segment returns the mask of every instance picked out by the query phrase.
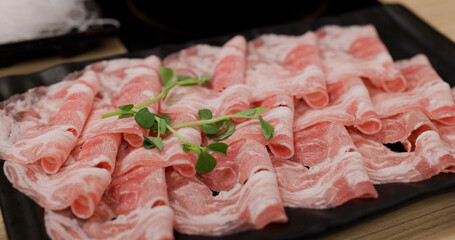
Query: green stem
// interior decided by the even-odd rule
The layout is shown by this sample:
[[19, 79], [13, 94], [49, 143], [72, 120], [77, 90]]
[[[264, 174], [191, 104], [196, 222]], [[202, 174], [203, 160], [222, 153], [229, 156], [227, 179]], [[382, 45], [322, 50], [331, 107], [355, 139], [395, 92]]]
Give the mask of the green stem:
[[182, 136], [172, 127], [166, 124], [166, 127], [175, 135], [183, 142], [181, 143], [190, 143]]
[[259, 117], [250, 116], [234, 115], [225, 115], [220, 117], [212, 119], [195, 121], [172, 125], [173, 128], [175, 129], [193, 126], [195, 126], [207, 124], [214, 123], [233, 118], [242, 118], [255, 119], [259, 119]]
[[204, 84], [208, 81], [200, 80], [191, 79], [182, 81], [178, 82], [175, 82], [169, 86], [165, 88], [162, 92], [153, 98], [148, 101], [138, 105], [134, 106], [131, 110], [127, 111], [119, 110], [105, 114], [102, 115], [102, 119], [119, 115], [126, 114], [136, 113], [141, 109], [149, 105], [150, 105], [159, 100], [164, 96], [173, 88], [176, 86], [184, 85], [199, 84]]

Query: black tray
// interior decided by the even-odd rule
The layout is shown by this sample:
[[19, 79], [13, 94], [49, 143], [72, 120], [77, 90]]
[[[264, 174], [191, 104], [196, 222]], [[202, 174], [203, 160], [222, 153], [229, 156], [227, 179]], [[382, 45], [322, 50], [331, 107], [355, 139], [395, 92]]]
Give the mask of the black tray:
[[[406, 9], [399, 5], [382, 5], [333, 17], [327, 17], [312, 21], [304, 21], [269, 27], [260, 28], [240, 33], [250, 39], [264, 33], [300, 34], [327, 24], [349, 25], [356, 24], [374, 24], [384, 42], [395, 59], [409, 58], [418, 53], [426, 54], [437, 71], [451, 86], [455, 85], [455, 44], [437, 32]], [[413, 199], [443, 191], [455, 191], [455, 174], [440, 174], [431, 179], [416, 183], [399, 183], [376, 186], [379, 195], [379, 199], [356, 199], [336, 208], [324, 210], [298, 209], [285, 208], [290, 221], [286, 224], [271, 224], [261, 231], [248, 231], [233, 235], [214, 238], [176, 234], [176, 239], [299, 239], [303, 237], [316, 236], [329, 230], [355, 222], [364, 218], [393, 208]], [[13, 189], [1, 170], [0, 177], [0, 202], [8, 235], [11, 240], [20, 239], [47, 239], [43, 221], [43, 210], [27, 197]], [[0, 100], [4, 100], [13, 94], [23, 92], [29, 88], [41, 85], [48, 85], [59, 81], [66, 75], [71, 72], [82, 68], [93, 61], [63, 64], [37, 73], [21, 76], [8, 76], [0, 79]], [[197, 43], [207, 43], [215, 45], [220, 45], [234, 35], [196, 41], [181, 45], [165, 45], [148, 50], [114, 57], [143, 57], [153, 54], [163, 57], [172, 52]]]

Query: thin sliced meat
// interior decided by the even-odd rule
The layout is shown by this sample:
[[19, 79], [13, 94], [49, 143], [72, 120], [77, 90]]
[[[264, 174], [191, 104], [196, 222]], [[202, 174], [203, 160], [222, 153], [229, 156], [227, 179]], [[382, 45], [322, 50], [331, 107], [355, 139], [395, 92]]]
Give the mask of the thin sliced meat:
[[53, 239], [158, 239], [173, 239], [173, 213], [171, 209], [167, 204], [166, 182], [165, 181], [163, 168], [148, 166], [144, 166], [134, 169], [124, 175], [115, 178], [104, 196], [95, 213], [90, 219], [84, 220], [77, 219], [72, 214], [67, 211], [46, 211], [45, 216], [45, 220], [47, 232]]
[[383, 89], [388, 92], [400, 92], [406, 90], [406, 80], [394, 64], [393, 60], [385, 46], [380, 39], [374, 26], [373, 25], [357, 26], [350, 26], [346, 27], [330, 25], [321, 28], [317, 31], [319, 48], [324, 59], [324, 65], [335, 66], [336, 71], [331, 72], [332, 75], [346, 75], [367, 78], [375, 86]]
[[350, 130], [350, 134], [360, 153], [362, 154], [369, 176], [373, 183], [380, 184], [394, 182], [413, 182], [425, 180], [442, 172], [455, 172], [455, 158], [451, 152], [453, 149], [442, 141], [438, 133], [432, 130], [428, 130], [420, 133], [412, 143], [415, 147], [414, 151], [410, 152], [395, 152], [389, 149], [380, 142], [366, 138], [354, 130]]
[[[179, 172], [183, 176], [188, 177], [192, 177], [196, 175], [195, 166], [198, 156], [193, 152], [184, 152], [181, 145], [182, 141], [174, 135], [170, 135], [163, 142], [163, 159], [167, 164], [172, 165], [175, 170]], [[200, 129], [194, 128], [183, 128], [176, 131], [188, 141], [199, 146], [202, 142]]]
[[[204, 183], [213, 191], [217, 192], [230, 190], [238, 183], [244, 184], [249, 177], [249, 175], [263, 170], [269, 171], [273, 171], [269, 157], [265, 155], [263, 143], [261, 144], [254, 140], [247, 140], [243, 139], [229, 144], [228, 150], [226, 156], [215, 154], [217, 163], [215, 168], [211, 173], [200, 174]], [[265, 157], [258, 157], [262, 155]]]
[[236, 84], [241, 84], [245, 83], [246, 54], [246, 50], [247, 46], [246, 39], [242, 36], [238, 35], [225, 43], [220, 52], [218, 57], [218, 61], [215, 68], [213, 76], [212, 85], [213, 89], [217, 91], [222, 91], [227, 88]]
[[[104, 119], [100, 118], [103, 114], [118, 110], [116, 107], [121, 105], [132, 104], [136, 105], [141, 104], [153, 98], [161, 92], [161, 83], [158, 69], [161, 62], [155, 55], [147, 58], [138, 66], [134, 65], [130, 67], [121, 68], [122, 72], [122, 79], [108, 72], [109, 68], [107, 66], [101, 75], [103, 92], [96, 97], [94, 104], [94, 108], [87, 123], [81, 138], [79, 140], [79, 144], [90, 138], [100, 134], [109, 133], [114, 133], [123, 134], [123, 138], [129, 142], [133, 146], [137, 147], [142, 146], [143, 136], [148, 134], [148, 130], [143, 129], [139, 127], [133, 118], [118, 119], [117, 116]], [[159, 104], [156, 102], [148, 107], [151, 112], [159, 112]], [[104, 62], [109, 66], [110, 62]], [[111, 71], [117, 72], [117, 70], [111, 69]]]
[[329, 100], [320, 56], [316, 44], [317, 38], [313, 32], [308, 32], [301, 36], [267, 35], [263, 35], [249, 43], [248, 48], [247, 72], [246, 79], [247, 84], [254, 89], [254, 101], [260, 101], [265, 99], [274, 95], [286, 94], [295, 96], [298, 98], [303, 98], [310, 107], [319, 108], [326, 106]]
[[[251, 93], [248, 87], [243, 84], [236, 84], [225, 89], [220, 93], [203, 86], [176, 87], [170, 91], [166, 99], [161, 104], [160, 112], [171, 116], [173, 120], [173, 124], [199, 120], [198, 113], [199, 109], [210, 109], [215, 117], [222, 115], [232, 114], [249, 108], [251, 97]], [[181, 140], [173, 135], [166, 138], [164, 142], [163, 157], [165, 162], [180, 163], [172, 166], [181, 174], [187, 177], [193, 177], [196, 173], [194, 167], [198, 157], [192, 152], [185, 153], [182, 149]], [[172, 55], [166, 58], [164, 62], [166, 66], [174, 68], [178, 74], [185, 75], [185, 69], [193, 64], [197, 64], [198, 59], [203, 57], [198, 55], [205, 53], [198, 50], [185, 49], [176, 55]], [[202, 140], [200, 127], [186, 128], [178, 129], [179, 134], [189, 141], [196, 144], [201, 144]], [[208, 74], [207, 69], [202, 71], [195, 68], [199, 72], [192, 74], [196, 76], [203, 74]], [[208, 46], [199, 46], [195, 47], [204, 49]], [[199, 67], [204, 67], [203, 61]]]
[[278, 95], [267, 98], [259, 104], [259, 106], [268, 107], [268, 111], [261, 113], [261, 114], [265, 120], [271, 124], [274, 128], [273, 138], [271, 140], [267, 141], [262, 133], [260, 124], [258, 120], [254, 119], [243, 122], [237, 125], [235, 133], [224, 141], [229, 144], [246, 139], [256, 140], [262, 144], [268, 146], [273, 155], [279, 158], [291, 158], [294, 154], [293, 124], [294, 106], [293, 97], [286, 95]]
[[378, 132], [381, 128], [381, 122], [372, 105], [368, 91], [360, 78], [354, 77], [348, 77], [346, 78], [334, 78], [336, 79], [327, 78], [327, 86], [330, 98], [330, 102], [328, 106], [322, 109], [312, 109], [302, 102], [298, 100], [295, 106], [294, 131], [299, 131], [320, 122], [329, 122], [342, 124], [346, 126], [353, 126], [366, 134], [373, 134]]
[[234, 161], [238, 164], [240, 173], [236, 185], [228, 191], [222, 191], [214, 197], [209, 187], [196, 177], [192, 178], [186, 178], [169, 168], [166, 174], [170, 204], [175, 214], [175, 230], [184, 234], [213, 235], [231, 234], [240, 231], [255, 228], [259, 229], [272, 222], [286, 222], [287, 218], [282, 205], [275, 176], [273, 172], [266, 148], [261, 144], [251, 140], [247, 140], [233, 148], [238, 149], [238, 154]]
[[1, 104], [0, 116], [2, 124], [0, 135], [0, 156], [4, 159], [23, 164], [27, 164], [40, 161], [45, 172], [51, 174], [56, 173], [69, 155], [71, 151], [76, 145], [76, 141], [82, 129], [91, 109], [95, 95], [98, 91], [99, 79], [97, 74], [91, 71], [87, 71], [77, 79], [73, 81], [64, 81], [47, 88], [35, 88], [21, 95], [17, 95]]
[[102, 119], [101, 116], [106, 113], [116, 111], [116, 109], [110, 106], [106, 105], [105, 106], [96, 108], [92, 112], [83, 131], [81, 136], [78, 141], [81, 144], [89, 139], [97, 136], [102, 134], [113, 133], [121, 135], [132, 145], [136, 147], [142, 146], [143, 139], [143, 135], [145, 135], [149, 132], [147, 130], [143, 129], [135, 122], [134, 118], [130, 118], [118, 119], [118, 117], [114, 117]]
[[118, 59], [108, 60], [97, 62], [87, 66], [86, 68], [100, 73], [106, 74], [113, 75], [119, 78], [123, 78], [127, 75], [126, 70], [134, 68], [145, 68], [152, 69], [159, 72], [159, 63], [157, 67], [156, 63], [159, 58], [153, 55], [142, 59], [137, 58], [135, 59], [122, 58]]
[[215, 69], [218, 55], [219, 55], [222, 48], [203, 44], [199, 44], [194, 46], [193, 46], [172, 54], [168, 56], [164, 59], [163, 64], [164, 65], [175, 70], [178, 75], [194, 77], [198, 77], [204, 75], [213, 76]]
[[[455, 105], [451, 95], [451, 90], [449, 85], [441, 79], [431, 65], [429, 61], [424, 55], [420, 54], [415, 56], [411, 59], [398, 61], [396, 64], [400, 69], [408, 83], [408, 87], [406, 91], [402, 93], [387, 93], [369, 86], [372, 101], [376, 110], [381, 117], [388, 117], [399, 113], [413, 111], [419, 111], [423, 112], [431, 119], [447, 125], [451, 125], [455, 124]], [[401, 104], [396, 104], [398, 102]]]
[[14, 187], [27, 195], [33, 199], [42, 207], [46, 209], [57, 210], [63, 209], [70, 206], [73, 213], [80, 218], [87, 218], [92, 215], [105, 190], [110, 183], [112, 170], [113, 172], [118, 147], [120, 143], [120, 137], [116, 134], [100, 135], [87, 141], [79, 148], [75, 148], [65, 164], [57, 173], [48, 176], [38, 163], [23, 165], [7, 161], [4, 166], [5, 176], [12, 182]]
[[294, 158], [288, 160], [272, 159], [272, 163], [276, 173], [284, 206], [291, 207], [300, 207], [321, 209], [335, 207], [355, 198], [376, 198], [378, 195], [372, 183], [369, 178], [361, 156], [352, 141], [344, 126], [339, 124], [329, 123], [319, 123], [307, 129], [302, 130], [295, 133], [295, 144], [296, 154]]
[[413, 144], [418, 135], [425, 131], [430, 130], [436, 130], [436, 127], [431, 121], [424, 113], [417, 111], [407, 112], [403, 113], [390, 117], [381, 119], [382, 125], [382, 129], [378, 133], [371, 135], [364, 135], [365, 138], [371, 139], [381, 143], [386, 144], [401, 143], [407, 151], [411, 151], [415, 147]]
[[[55, 239], [173, 239], [173, 213], [171, 209], [168, 205], [168, 201], [165, 175], [163, 167], [151, 166], [156, 160], [157, 155], [150, 155], [145, 159], [142, 158], [146, 155], [137, 155], [134, 150], [119, 153], [120, 158], [117, 164], [118, 169], [123, 169], [124, 171], [116, 171], [116, 176], [105, 193], [100, 203], [93, 216], [85, 221], [78, 219], [68, 211], [46, 211], [45, 220], [48, 234]], [[118, 166], [125, 163], [129, 166]], [[131, 158], [125, 161], [123, 158]]]
[[363, 197], [377, 197], [377, 194], [366, 173], [366, 169], [363, 165], [361, 155], [356, 151], [351, 139], [342, 125], [329, 123], [321, 123], [295, 133], [295, 142], [296, 154], [294, 160], [280, 160], [276, 159], [272, 161], [274, 167], [276, 171], [282, 197], [285, 206], [296, 207], [321, 208], [325, 208], [338, 206], [354, 198]]
[[194, 116], [198, 116], [198, 110], [203, 109], [210, 109], [212, 112], [214, 117], [224, 115], [233, 114], [249, 108], [252, 96], [250, 88], [243, 84], [238, 84], [225, 89], [221, 94], [203, 86], [199, 86], [177, 87], [171, 90], [165, 100], [161, 104], [161, 112], [167, 114], [173, 114], [184, 113], [193, 114]]

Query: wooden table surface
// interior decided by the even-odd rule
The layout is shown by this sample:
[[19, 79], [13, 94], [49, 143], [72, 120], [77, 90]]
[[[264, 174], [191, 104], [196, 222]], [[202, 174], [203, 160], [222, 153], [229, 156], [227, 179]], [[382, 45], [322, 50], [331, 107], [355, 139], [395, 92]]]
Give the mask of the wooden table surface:
[[[401, 205], [390, 211], [364, 219], [355, 224], [342, 228], [334, 230], [317, 238], [326, 240], [345, 239], [421, 239], [426, 240], [449, 239], [455, 239], [455, 190], [450, 191], [431, 196], [426, 196]], [[455, 42], [455, 0], [380, 0], [384, 3], [401, 3], [411, 10], [435, 28]], [[13, 74], [24, 74], [40, 70], [60, 63], [93, 59], [124, 53], [128, 51], [117, 38], [106, 39], [103, 45], [98, 48], [80, 55], [70, 58], [52, 57], [22, 62], [16, 64], [5, 68], [0, 68], [0, 77]], [[7, 239], [5, 228], [0, 213], [0, 239]]]

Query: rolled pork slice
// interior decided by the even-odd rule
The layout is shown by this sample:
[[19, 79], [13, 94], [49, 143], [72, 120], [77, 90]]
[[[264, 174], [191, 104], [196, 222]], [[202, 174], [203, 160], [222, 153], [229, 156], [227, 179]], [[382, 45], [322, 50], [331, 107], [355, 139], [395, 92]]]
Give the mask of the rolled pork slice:
[[246, 81], [247, 85], [254, 89], [253, 94], [254, 101], [261, 101], [274, 95], [291, 95], [299, 98], [303, 98], [308, 105], [314, 108], [321, 108], [327, 105], [329, 100], [321, 59], [317, 45], [317, 36], [310, 31], [300, 36], [289, 36], [269, 34], [263, 35], [248, 43], [248, 55]]
[[375, 87], [384, 89], [387, 92], [400, 92], [405, 90], [407, 86], [406, 80], [395, 65], [391, 56], [386, 47], [382, 42], [378, 35], [377, 31], [373, 25], [367, 25], [342, 26], [328, 25], [317, 30], [318, 40], [318, 47], [324, 60], [324, 65], [328, 64], [337, 66], [337, 74], [354, 76], [368, 79]]
[[368, 88], [370, 92], [372, 101], [377, 112], [381, 118], [389, 117], [401, 113], [412, 111], [420, 111], [426, 114], [428, 118], [446, 125], [455, 125], [455, 104], [451, 96], [451, 90], [449, 84], [442, 79], [433, 68], [425, 55], [419, 54], [409, 59], [397, 61], [396, 64], [399, 68], [409, 84], [405, 92], [399, 93], [391, 93], [385, 92], [370, 86]]
[[233, 160], [238, 167], [238, 174], [235, 181], [235, 185], [229, 190], [214, 194], [208, 186], [198, 178], [186, 178], [173, 170], [167, 171], [166, 175], [170, 204], [175, 214], [175, 230], [184, 234], [211, 235], [216, 236], [233, 233], [249, 229], [260, 229], [272, 222], [286, 222], [287, 218], [282, 205], [275, 177], [266, 148], [261, 144], [251, 140], [245, 140], [230, 149], [235, 156]]
[[298, 207], [322, 209], [339, 206], [352, 199], [359, 198], [376, 198], [378, 195], [369, 177], [361, 155], [357, 150], [344, 126], [340, 124], [330, 123], [325, 122], [317, 124], [313, 126], [294, 133], [296, 154], [294, 158], [286, 160], [282, 159], [272, 158], [272, 163], [276, 173], [281, 196], [284, 206], [289, 207]]
[[0, 110], [1, 125], [0, 136], [1, 140], [0, 147], [0, 158], [20, 164], [28, 164], [39, 162], [46, 173], [51, 174], [56, 173], [66, 160], [74, 147], [92, 107], [95, 95], [98, 91], [99, 83], [99, 75], [92, 71], [79, 73], [77, 79], [64, 81], [48, 87], [40, 87], [32, 89], [25, 93], [11, 98], [1, 103]]

